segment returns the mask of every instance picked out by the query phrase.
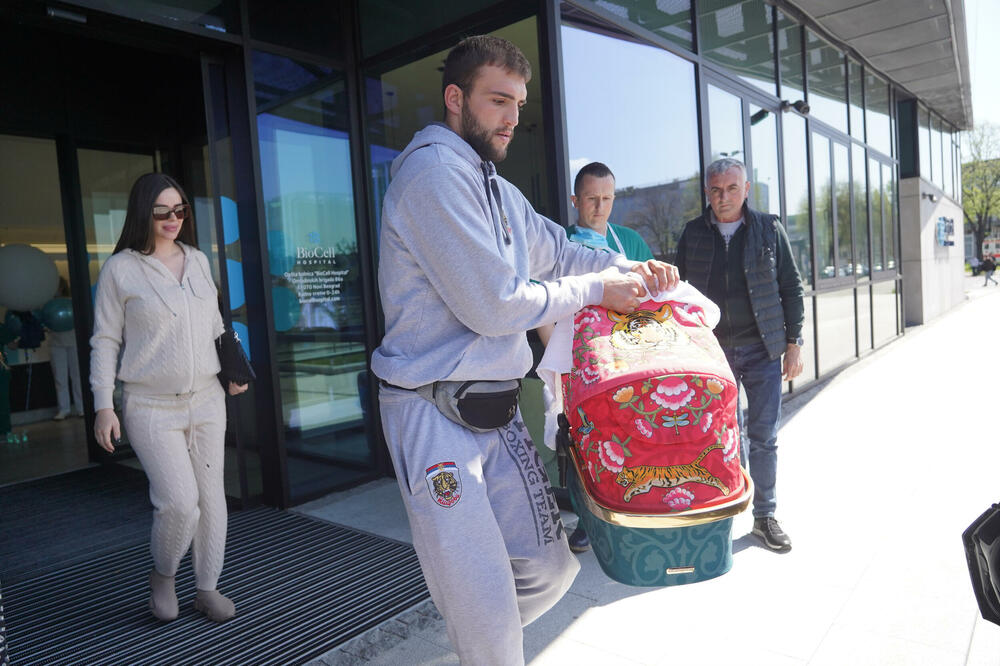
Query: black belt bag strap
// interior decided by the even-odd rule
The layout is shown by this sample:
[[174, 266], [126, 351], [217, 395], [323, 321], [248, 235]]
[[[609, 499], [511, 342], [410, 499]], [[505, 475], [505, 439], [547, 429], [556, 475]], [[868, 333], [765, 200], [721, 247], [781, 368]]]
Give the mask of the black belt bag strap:
[[416, 392], [427, 400], [435, 404], [441, 413], [450, 420], [474, 432], [486, 433], [504, 426], [511, 422], [516, 414], [521, 383], [520, 379], [499, 381], [440, 381], [417, 388]]

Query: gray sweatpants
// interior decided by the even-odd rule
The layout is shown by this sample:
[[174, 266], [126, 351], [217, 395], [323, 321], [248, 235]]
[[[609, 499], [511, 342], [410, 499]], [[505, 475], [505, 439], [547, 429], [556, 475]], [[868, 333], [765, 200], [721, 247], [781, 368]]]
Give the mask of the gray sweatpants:
[[226, 419], [225, 394], [219, 382], [212, 382], [209, 386], [192, 394], [152, 396], [125, 393], [123, 410], [125, 430], [149, 480], [151, 502], [154, 508], [151, 547], [155, 568], [163, 576], [174, 576], [182, 558], [191, 546], [197, 589], [215, 591], [223, 564], [228, 516], [225, 495], [223, 472]]
[[477, 434], [446, 419], [435, 406], [413, 392], [383, 387], [380, 391], [382, 424], [411, 526], [416, 553], [433, 600], [446, 620], [448, 635], [463, 665], [524, 664], [522, 628], [554, 605], [569, 588], [580, 567], [570, 552], [558, 509], [544, 469], [519, 413], [509, 425], [491, 433]]

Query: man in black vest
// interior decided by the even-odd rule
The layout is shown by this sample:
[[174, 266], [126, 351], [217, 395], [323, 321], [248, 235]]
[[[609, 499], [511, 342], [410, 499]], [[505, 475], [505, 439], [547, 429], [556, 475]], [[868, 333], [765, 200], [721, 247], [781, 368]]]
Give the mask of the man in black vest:
[[803, 290], [786, 232], [777, 217], [750, 209], [746, 204], [750, 186], [743, 163], [730, 157], [715, 161], [706, 169], [706, 194], [710, 205], [703, 215], [687, 223], [678, 242], [676, 264], [681, 276], [715, 302], [721, 309], [721, 321], [714, 330], [737, 380], [746, 390], [748, 405], [746, 423], [740, 413], [742, 462], [747, 465], [755, 486], [753, 531], [769, 549], [784, 552], [791, 549], [791, 541], [774, 518], [776, 505], [777, 429], [780, 416], [782, 379], [792, 380], [802, 372]]

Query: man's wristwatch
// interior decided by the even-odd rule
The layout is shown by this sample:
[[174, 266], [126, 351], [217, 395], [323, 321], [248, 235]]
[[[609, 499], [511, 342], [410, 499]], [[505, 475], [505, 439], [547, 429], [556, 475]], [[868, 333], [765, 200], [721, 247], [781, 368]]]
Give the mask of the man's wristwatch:
[[794, 338], [787, 338], [786, 341], [789, 344], [794, 344], [800, 347], [804, 346], [804, 339], [800, 336]]

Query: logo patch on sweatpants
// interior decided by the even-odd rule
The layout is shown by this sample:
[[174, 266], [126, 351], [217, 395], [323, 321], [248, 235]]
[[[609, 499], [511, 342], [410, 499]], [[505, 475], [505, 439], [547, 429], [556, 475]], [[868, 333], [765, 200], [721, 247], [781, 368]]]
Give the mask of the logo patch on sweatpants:
[[455, 505], [461, 497], [462, 487], [457, 465], [453, 462], [441, 462], [426, 469], [426, 479], [432, 498], [442, 507], [449, 508]]

